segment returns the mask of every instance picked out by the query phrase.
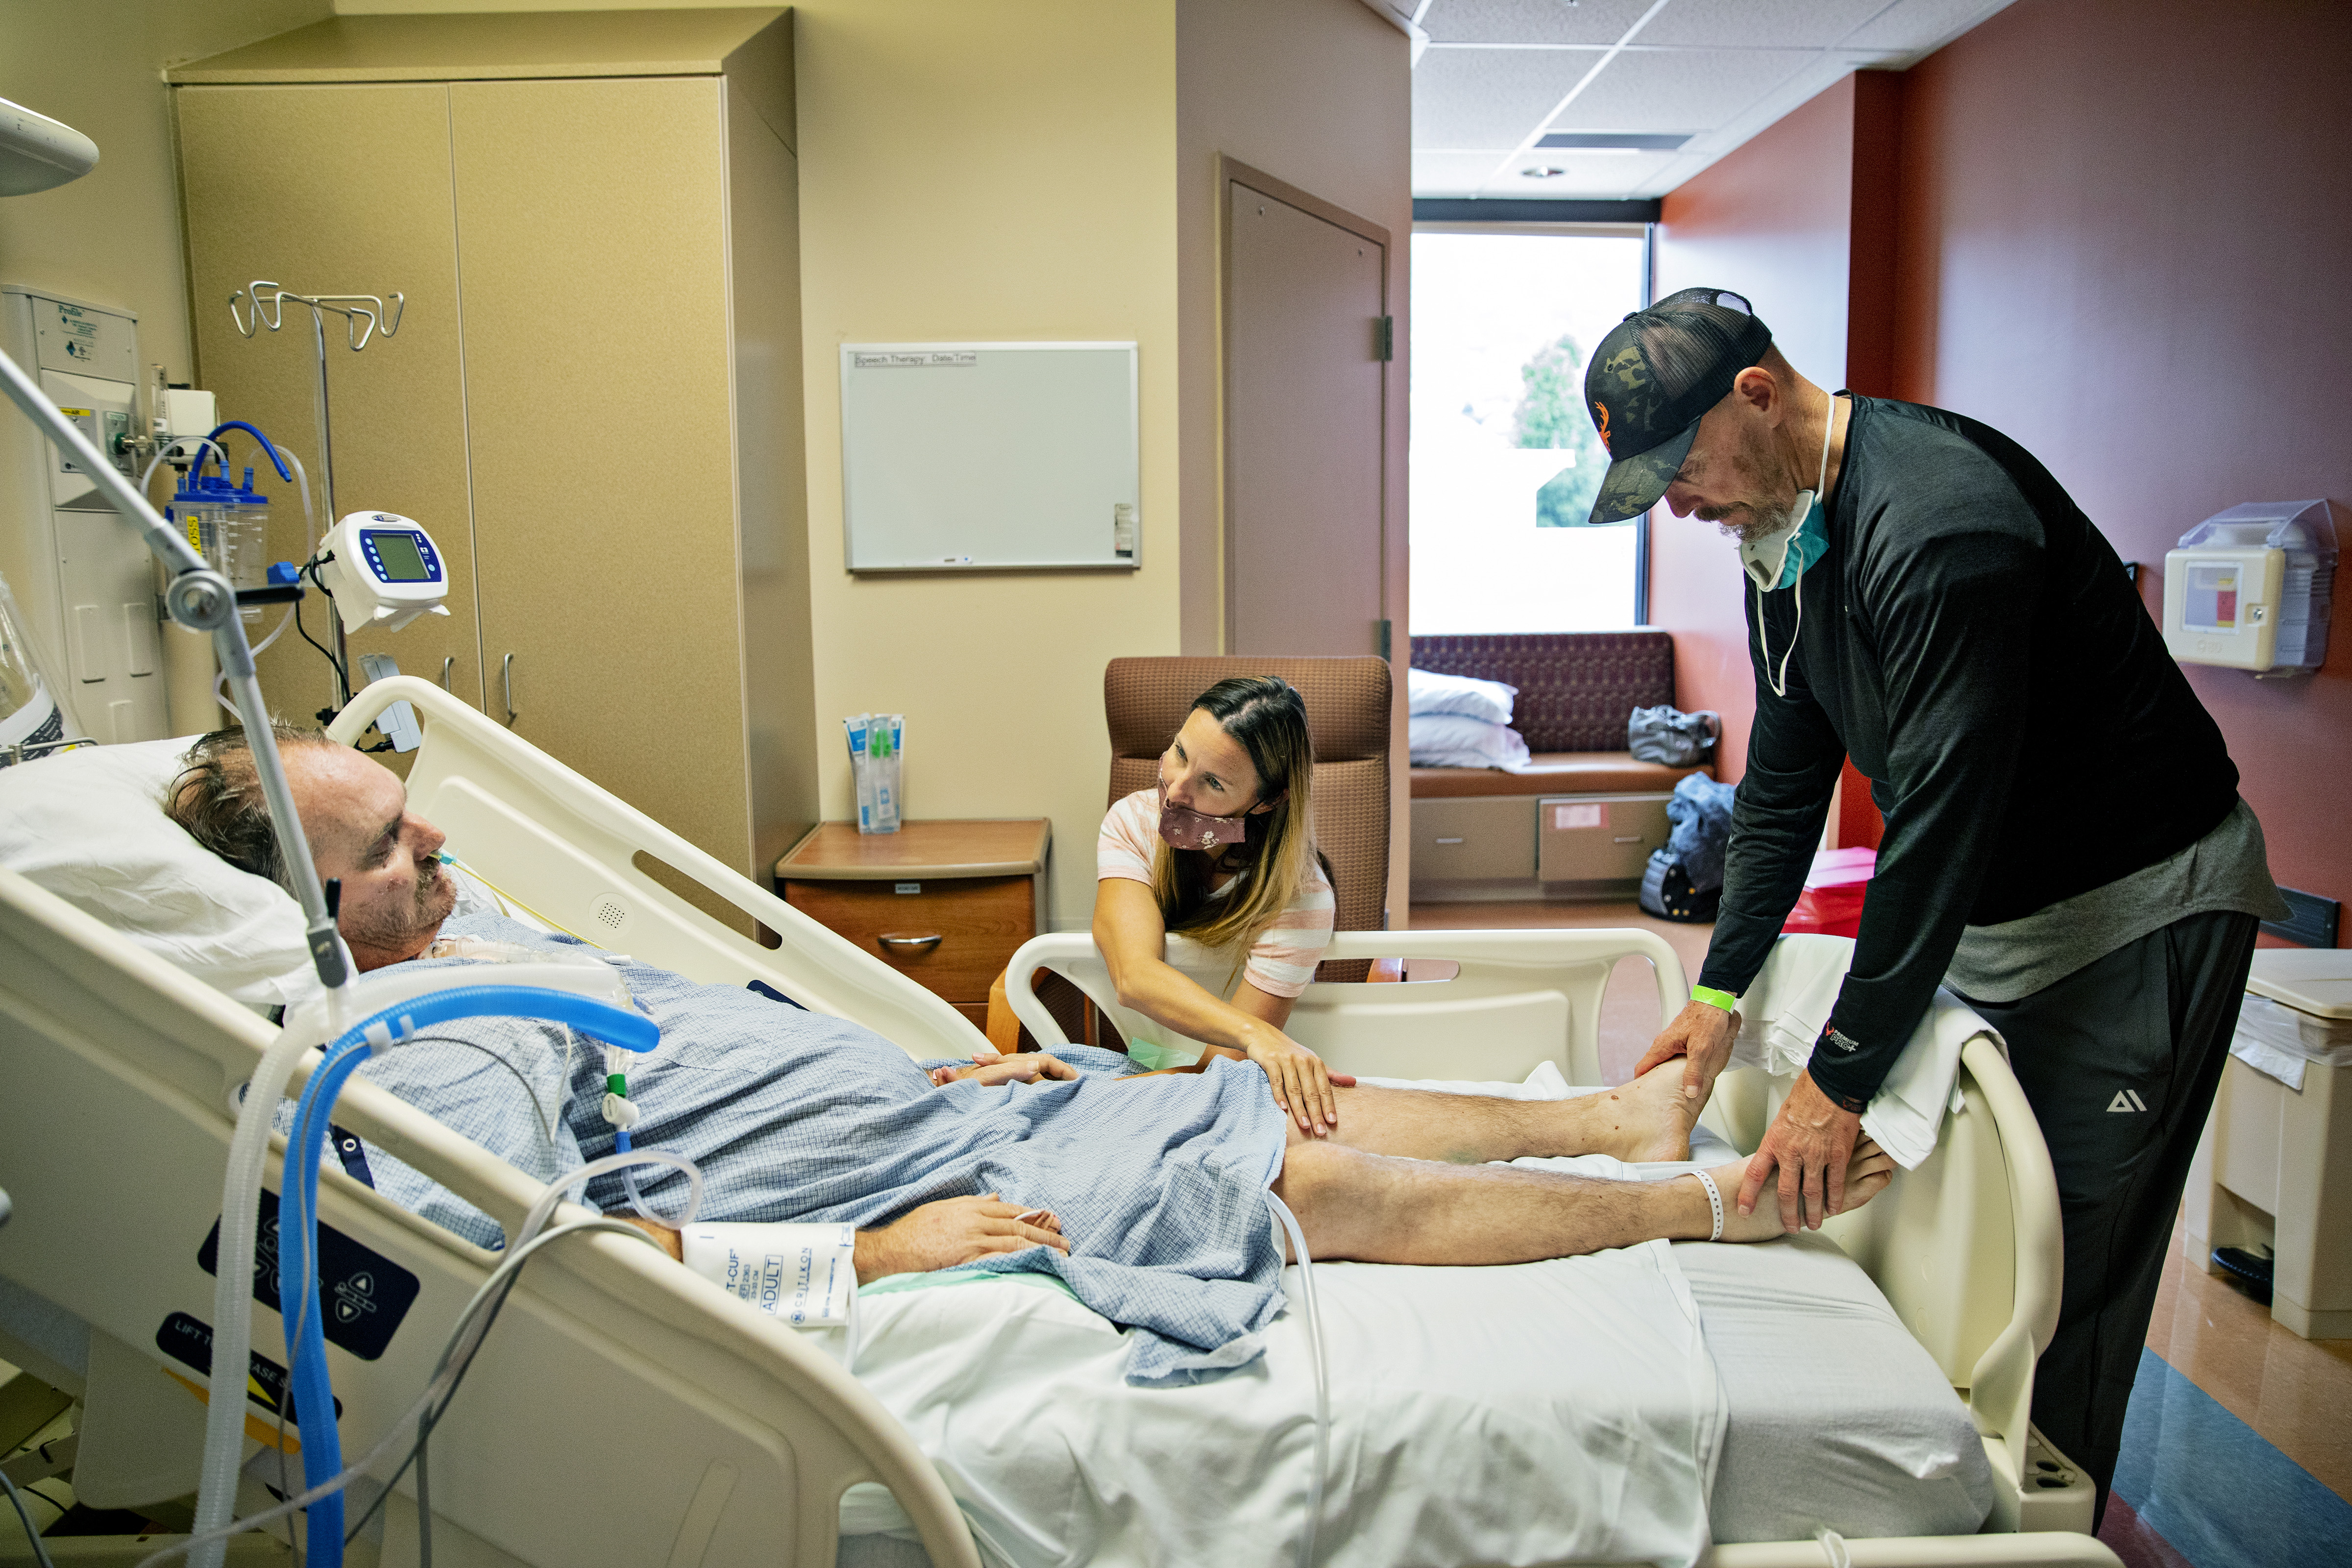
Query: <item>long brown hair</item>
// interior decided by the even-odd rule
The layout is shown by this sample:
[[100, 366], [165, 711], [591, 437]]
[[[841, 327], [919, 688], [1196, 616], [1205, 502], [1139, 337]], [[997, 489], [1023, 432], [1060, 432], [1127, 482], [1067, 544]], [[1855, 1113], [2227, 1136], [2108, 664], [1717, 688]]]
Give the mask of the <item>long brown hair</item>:
[[1206, 711], [1246, 751], [1258, 779], [1258, 802], [1274, 801], [1273, 810], [1244, 816], [1247, 838], [1226, 851], [1224, 865], [1247, 872], [1223, 899], [1212, 900], [1212, 868], [1206, 853], [1176, 849], [1161, 839], [1154, 850], [1152, 888], [1167, 931], [1217, 949], [1253, 942], [1297, 897], [1318, 867], [1327, 884], [1332, 880], [1329, 864], [1314, 844], [1310, 784], [1314, 759], [1304, 700], [1290, 684], [1275, 676], [1228, 678], [1202, 693], [1192, 708]]

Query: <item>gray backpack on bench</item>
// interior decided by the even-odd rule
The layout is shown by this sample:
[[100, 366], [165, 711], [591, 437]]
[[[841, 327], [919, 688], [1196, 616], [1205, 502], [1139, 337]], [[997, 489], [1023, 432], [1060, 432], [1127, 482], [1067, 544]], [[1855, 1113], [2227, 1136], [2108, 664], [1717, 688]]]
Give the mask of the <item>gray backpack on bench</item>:
[[1633, 708], [1628, 727], [1628, 747], [1635, 760], [1675, 767], [1688, 767], [1701, 764], [1711, 757], [1720, 731], [1720, 715], [1712, 710], [1685, 714], [1667, 704], [1651, 708]]

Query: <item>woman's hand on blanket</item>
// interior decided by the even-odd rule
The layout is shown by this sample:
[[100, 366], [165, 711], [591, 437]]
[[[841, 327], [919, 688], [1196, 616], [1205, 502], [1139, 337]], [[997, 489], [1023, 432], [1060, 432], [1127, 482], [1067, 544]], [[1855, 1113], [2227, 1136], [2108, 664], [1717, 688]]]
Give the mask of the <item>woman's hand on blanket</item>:
[[1759, 1147], [1748, 1162], [1736, 1205], [1742, 1215], [1751, 1213], [1768, 1179], [1778, 1170], [1778, 1202], [1784, 1231], [1819, 1227], [1824, 1218], [1866, 1200], [1877, 1188], [1856, 1194], [1853, 1205], [1847, 1204], [1850, 1167], [1859, 1157], [1860, 1116], [1833, 1104], [1813, 1083], [1809, 1072], [1802, 1072]]
[[1074, 1079], [1081, 1076], [1077, 1068], [1062, 1059], [1039, 1050], [1005, 1056], [991, 1052], [975, 1052], [973, 1067], [960, 1068], [941, 1067], [931, 1071], [933, 1084], [942, 1086], [954, 1081], [975, 1081], [987, 1088], [1012, 1082], [1033, 1082], [1041, 1079]]
[[985, 1257], [1045, 1246], [1069, 1252], [1058, 1218], [1048, 1211], [1024, 1208], [994, 1194], [942, 1200], [919, 1206], [887, 1226], [858, 1232], [856, 1241], [856, 1266], [860, 1284], [891, 1274], [923, 1272], [974, 1262]]
[[1740, 1015], [1694, 1000], [1686, 1005], [1658, 1036], [1635, 1068], [1635, 1079], [1678, 1056], [1685, 1059], [1684, 1084], [1685, 1096], [1704, 1103], [1728, 1058], [1740, 1029]]

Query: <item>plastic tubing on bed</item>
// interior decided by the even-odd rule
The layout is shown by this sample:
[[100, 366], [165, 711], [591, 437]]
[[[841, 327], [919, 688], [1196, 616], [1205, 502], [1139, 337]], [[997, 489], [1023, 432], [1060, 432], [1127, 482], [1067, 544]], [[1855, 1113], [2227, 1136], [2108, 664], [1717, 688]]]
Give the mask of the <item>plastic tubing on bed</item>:
[[[565, 1025], [605, 1043], [641, 1052], [659, 1045], [658, 1026], [639, 1013], [573, 993], [534, 987], [487, 984], [453, 987], [396, 1003], [363, 1018], [340, 1034], [307, 1082], [294, 1119], [288, 1152], [293, 1165], [283, 1184], [279, 1225], [278, 1295], [306, 1484], [315, 1487], [343, 1469], [325, 1348], [321, 1294], [315, 1268], [317, 1198], [324, 1124], [343, 1083], [380, 1048], [398, 1045], [429, 1025], [472, 1017], [522, 1017]], [[338, 1489], [312, 1506], [308, 1519], [309, 1561], [316, 1568], [339, 1568], [342, 1558], [343, 1494]]]
[[1264, 1194], [1271, 1211], [1288, 1236], [1297, 1261], [1302, 1298], [1305, 1301], [1316, 1395], [1314, 1460], [1305, 1530], [1298, 1554], [1299, 1568], [1310, 1568], [1322, 1510], [1328, 1457], [1329, 1426], [1328, 1375], [1319, 1310], [1313, 1284], [1311, 1258], [1298, 1221], [1284, 1201], [1268, 1189]]

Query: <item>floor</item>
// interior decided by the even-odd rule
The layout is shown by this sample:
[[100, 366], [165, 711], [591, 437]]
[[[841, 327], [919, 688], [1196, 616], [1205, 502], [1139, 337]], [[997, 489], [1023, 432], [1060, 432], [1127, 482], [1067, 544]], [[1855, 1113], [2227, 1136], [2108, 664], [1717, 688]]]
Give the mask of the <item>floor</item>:
[[[2131, 1568], [2293, 1568], [2352, 1563], [2352, 1340], [2309, 1342], [2272, 1322], [2268, 1310], [2230, 1279], [2205, 1274], [2187, 1261], [2177, 1226], [2133, 1394], [2121, 1463], [2100, 1538]], [[1528, 902], [1412, 905], [1412, 930], [1638, 926], [1666, 936], [1695, 981], [1713, 928], [1656, 920], [1633, 904]], [[1627, 1077], [1657, 1027], [1655, 994], [1645, 963], [1627, 959], [1613, 972], [1601, 1021], [1601, 1063], [1611, 1082]]]

